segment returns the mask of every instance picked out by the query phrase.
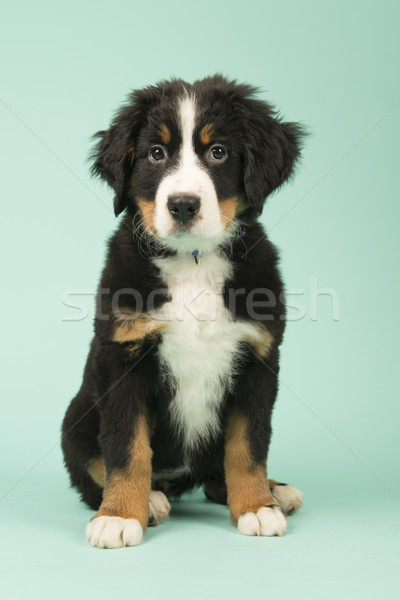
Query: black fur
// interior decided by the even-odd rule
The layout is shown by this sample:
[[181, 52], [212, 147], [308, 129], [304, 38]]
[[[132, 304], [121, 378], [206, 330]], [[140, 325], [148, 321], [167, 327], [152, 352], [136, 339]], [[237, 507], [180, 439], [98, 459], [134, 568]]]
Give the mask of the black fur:
[[[107, 181], [115, 192], [114, 207], [116, 216], [125, 211], [119, 226], [109, 243], [107, 257], [98, 292], [94, 336], [87, 362], [81, 389], [70, 404], [63, 423], [62, 446], [72, 485], [78, 489], [84, 501], [95, 510], [100, 506], [102, 491], [86, 472], [85, 465], [91, 457], [102, 454], [108, 471], [126, 467], [135, 419], [143, 413], [152, 425], [153, 471], [181, 466], [183, 459], [182, 439], [169, 420], [168, 407], [173, 393], [161, 374], [157, 351], [159, 339], [150, 336], [132, 355], [130, 344], [112, 341], [115, 296], [119, 294], [119, 304], [138, 311], [137, 298], [128, 291], [133, 288], [140, 293], [145, 311], [153, 290], [159, 291], [151, 301], [159, 307], [168, 299], [168, 292], [150, 258], [155, 254], [166, 255], [171, 251], [166, 247], [161, 249], [147, 236], [145, 247], [132, 234], [132, 222], [138, 215], [137, 198], [152, 200], [165, 173], [176, 165], [181, 139], [174, 112], [177, 96], [184, 88], [195, 93], [199, 107], [198, 126], [210, 122], [214, 124], [216, 136], [228, 149], [229, 160], [222, 164], [210, 164], [207, 158], [209, 149], [198, 142], [195, 148], [199, 160], [212, 179], [219, 198], [241, 197], [246, 207], [239, 218], [246, 227], [245, 244], [238, 240], [221, 250], [234, 264], [233, 279], [224, 283], [224, 300], [235, 318], [250, 319], [246, 300], [255, 288], [265, 289], [255, 300], [264, 301], [271, 296], [276, 300], [268, 307], [264, 303], [251, 318], [264, 324], [274, 337], [274, 344], [267, 360], [260, 360], [249, 346], [244, 348], [235, 378], [234, 391], [227, 392], [220, 411], [221, 429], [218, 435], [206, 443], [198, 445], [189, 458], [190, 474], [174, 481], [166, 491], [174, 497], [209, 480], [224, 481], [224, 424], [233, 406], [246, 417], [253, 459], [257, 463], [266, 459], [271, 433], [271, 413], [276, 399], [279, 349], [283, 334], [285, 309], [277, 253], [256, 221], [266, 197], [288, 179], [299, 156], [303, 130], [298, 124], [279, 121], [271, 105], [255, 98], [256, 88], [231, 82], [218, 75], [190, 85], [177, 79], [131, 93], [127, 103], [116, 114], [109, 129], [96, 134], [98, 141], [93, 153], [93, 173]], [[160, 142], [157, 132], [160, 122], [166, 123], [171, 133], [167, 160], [155, 168], [148, 161], [149, 146]], [[232, 305], [232, 296], [239, 290]]]

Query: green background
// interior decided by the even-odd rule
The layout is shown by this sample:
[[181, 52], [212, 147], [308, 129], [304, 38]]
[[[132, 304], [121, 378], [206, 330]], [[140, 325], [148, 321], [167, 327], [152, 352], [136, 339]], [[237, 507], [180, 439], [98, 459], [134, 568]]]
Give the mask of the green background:
[[[24, 0], [3, 6], [1, 22], [1, 249], [2, 253], [1, 396], [0, 585], [2, 598], [215, 598], [399, 598], [399, 476], [398, 458], [399, 258], [399, 3], [390, 1], [218, 2], [137, 1], [31, 2]], [[94, 550], [85, 542], [84, 529], [91, 515], [69, 488], [59, 449], [59, 428], [66, 406], [78, 388], [92, 330], [93, 295], [103, 260], [106, 237], [115, 226], [110, 190], [89, 178], [87, 159], [91, 134], [105, 126], [129, 90], [175, 75], [190, 81], [217, 72], [262, 87], [262, 97], [276, 103], [287, 120], [302, 120], [311, 131], [297, 177], [269, 201], [261, 219], [281, 251], [283, 273], [292, 301], [301, 303], [301, 310], [292, 309], [284, 343], [279, 400], [274, 415], [274, 434], [270, 457], [270, 475], [298, 486], [305, 494], [304, 508], [290, 520], [287, 533], [283, 538], [245, 538], [229, 524], [227, 508], [212, 506], [199, 493], [174, 505], [171, 520], [148, 533], [141, 547], [111, 551]], [[87, 319], [69, 320], [80, 312], [64, 305], [62, 298], [72, 290], [86, 291]], [[313, 286], [333, 294], [316, 296]]]

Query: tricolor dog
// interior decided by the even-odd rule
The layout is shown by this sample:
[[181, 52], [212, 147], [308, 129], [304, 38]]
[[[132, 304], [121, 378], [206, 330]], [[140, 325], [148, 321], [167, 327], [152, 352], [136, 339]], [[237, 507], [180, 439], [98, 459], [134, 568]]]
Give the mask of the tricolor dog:
[[122, 214], [119, 225], [109, 242], [107, 256], [98, 291], [94, 333], [81, 388], [68, 408], [63, 424], [62, 447], [71, 482], [86, 503], [96, 511], [86, 530], [90, 544], [103, 548], [139, 545], [148, 524], [159, 524], [170, 512], [170, 499], [201, 486], [209, 499], [228, 505], [232, 521], [244, 535], [276, 536], [285, 533], [288, 515], [301, 507], [302, 495], [296, 488], [267, 478], [267, 456], [271, 433], [271, 415], [277, 394], [280, 346], [285, 324], [285, 308], [277, 253], [257, 221], [266, 197], [287, 180], [299, 158], [303, 131], [299, 124], [282, 121], [271, 106], [257, 97], [257, 89], [230, 81], [218, 75], [190, 84], [177, 79], [132, 92], [127, 103], [118, 111], [108, 130], [98, 132], [91, 171], [106, 181], [114, 191], [114, 214]]

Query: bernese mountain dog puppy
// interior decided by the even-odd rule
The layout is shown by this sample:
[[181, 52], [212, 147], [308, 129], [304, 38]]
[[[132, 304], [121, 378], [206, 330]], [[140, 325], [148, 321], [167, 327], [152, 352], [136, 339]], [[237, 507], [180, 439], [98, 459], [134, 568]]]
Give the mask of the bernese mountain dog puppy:
[[63, 422], [62, 446], [71, 481], [89, 507], [97, 511], [86, 529], [89, 543], [104, 548], [139, 545], [147, 525], [160, 523], [170, 512], [169, 500], [202, 485], [207, 498], [229, 506], [231, 518], [243, 535], [280, 536], [286, 530], [287, 515], [301, 507], [302, 495], [296, 488], [267, 478], [267, 456], [271, 433], [271, 415], [278, 389], [279, 351], [285, 324], [285, 307], [277, 253], [257, 221], [266, 197], [289, 178], [298, 159], [304, 131], [300, 124], [281, 121], [271, 105], [257, 98], [257, 89], [215, 76], [191, 84], [177, 79], [132, 92], [127, 103], [118, 111], [108, 130], [98, 132], [91, 172], [105, 180], [114, 191], [114, 214], [123, 213], [119, 226], [109, 241], [107, 258], [98, 290], [94, 334], [80, 391], [70, 404]]

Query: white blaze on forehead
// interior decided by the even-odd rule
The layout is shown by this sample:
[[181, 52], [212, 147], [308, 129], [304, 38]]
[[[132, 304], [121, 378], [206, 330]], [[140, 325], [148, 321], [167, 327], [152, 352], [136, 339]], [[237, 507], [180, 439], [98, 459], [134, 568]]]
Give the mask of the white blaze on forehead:
[[188, 158], [192, 154], [194, 154], [193, 147], [193, 137], [195, 125], [196, 110], [194, 97], [187, 95], [181, 100], [179, 109], [180, 119], [180, 126], [182, 138], [182, 154], [187, 153]]
[[[156, 206], [154, 224], [157, 232], [161, 237], [166, 238], [170, 247], [176, 250], [184, 252], [195, 249], [205, 249], [219, 244], [225, 237], [226, 231], [221, 219], [215, 186], [210, 176], [195, 153], [194, 144], [194, 135], [196, 124], [196, 99], [186, 91], [178, 105], [178, 125], [182, 138], [177, 167], [173, 172], [169, 172], [161, 182], [157, 191], [155, 202]], [[171, 235], [176, 224], [168, 210], [168, 198], [175, 195], [185, 195], [198, 196], [200, 200], [200, 208], [199, 213], [190, 230], [190, 234], [177, 236]]]

